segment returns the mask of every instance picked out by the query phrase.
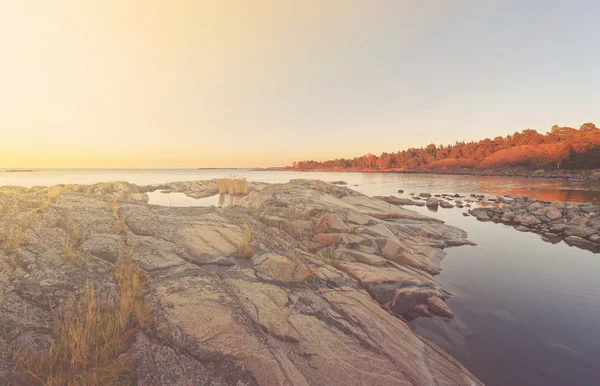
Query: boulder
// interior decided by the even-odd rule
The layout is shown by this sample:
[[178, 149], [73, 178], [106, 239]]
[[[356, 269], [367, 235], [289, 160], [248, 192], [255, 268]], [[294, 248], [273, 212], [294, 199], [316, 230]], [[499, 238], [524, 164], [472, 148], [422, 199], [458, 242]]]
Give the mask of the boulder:
[[523, 226], [527, 227], [531, 227], [540, 224], [541, 222], [538, 218], [533, 215], [518, 215], [514, 217], [514, 222]]
[[448, 307], [443, 300], [436, 296], [431, 296], [433, 297], [428, 298], [426, 303], [428, 311], [433, 314], [444, 317], [454, 318], [454, 315]]
[[561, 210], [555, 207], [550, 207], [548, 208], [547, 208], [545, 213], [548, 218], [553, 221], [554, 221], [558, 220], [562, 218], [562, 214]]
[[446, 209], [453, 208], [454, 206], [453, 204], [449, 203], [450, 202], [444, 200], [440, 200], [439, 205], [441, 207]]
[[596, 229], [592, 228], [582, 225], [578, 226], [569, 226], [564, 230], [564, 234], [568, 236], [575, 236], [583, 238], [585, 238], [597, 233], [598, 232]]
[[439, 204], [439, 200], [436, 198], [435, 198], [431, 197], [433, 198], [428, 198], [426, 202], [426, 206], [431, 209], [437, 209]]

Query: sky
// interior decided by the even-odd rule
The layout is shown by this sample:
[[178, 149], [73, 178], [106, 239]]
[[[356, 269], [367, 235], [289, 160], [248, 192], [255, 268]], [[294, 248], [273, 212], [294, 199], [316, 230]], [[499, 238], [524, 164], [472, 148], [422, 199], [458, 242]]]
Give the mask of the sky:
[[281, 166], [308, 159], [322, 160], [398, 151], [408, 147], [492, 138], [532, 127], [543, 133], [555, 124], [577, 127], [585, 122], [600, 122], [600, 2], [593, 0], [554, 1], [518, 0], [352, 0], [127, 0], [0, 0], [0, 168], [87, 167], [141, 168]]

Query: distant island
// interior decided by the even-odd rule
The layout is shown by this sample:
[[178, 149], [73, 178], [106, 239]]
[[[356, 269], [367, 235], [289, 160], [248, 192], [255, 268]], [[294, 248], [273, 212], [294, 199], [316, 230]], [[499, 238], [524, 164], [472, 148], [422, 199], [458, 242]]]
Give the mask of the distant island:
[[317, 171], [379, 171], [402, 172], [439, 172], [473, 174], [526, 174], [531, 173], [560, 175], [575, 170], [586, 170], [600, 168], [600, 130], [592, 123], [585, 123], [578, 129], [554, 125], [547, 134], [541, 134], [531, 128], [504, 137], [488, 138], [475, 142], [457, 142], [453, 145], [437, 146], [433, 143], [421, 148], [412, 148], [394, 153], [383, 153], [379, 156], [368, 154], [350, 159], [343, 158], [321, 162], [311, 160], [297, 161], [283, 170]]
[[35, 172], [34, 170], [28, 169], [8, 169], [10, 170], [6, 170], [6, 172], [11, 173], [28, 172]]

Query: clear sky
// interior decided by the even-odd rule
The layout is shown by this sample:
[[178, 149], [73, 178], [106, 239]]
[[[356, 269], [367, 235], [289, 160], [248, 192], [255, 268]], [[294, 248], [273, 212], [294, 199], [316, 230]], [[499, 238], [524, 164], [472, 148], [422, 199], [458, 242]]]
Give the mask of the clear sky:
[[251, 0], [126, 0], [0, 0], [0, 167], [211, 167], [287, 165], [294, 160], [348, 157], [434, 143], [438, 145], [504, 135], [529, 127], [545, 132], [554, 124], [574, 126], [590, 121], [600, 123], [600, 1], [468, 0]]

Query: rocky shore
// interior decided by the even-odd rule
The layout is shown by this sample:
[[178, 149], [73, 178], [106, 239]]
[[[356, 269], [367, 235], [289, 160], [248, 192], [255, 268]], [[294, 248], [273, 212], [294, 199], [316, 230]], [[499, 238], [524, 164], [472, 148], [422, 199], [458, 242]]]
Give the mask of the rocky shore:
[[571, 203], [543, 201], [522, 197], [511, 198], [507, 197], [498, 197], [489, 202], [502, 204], [494, 207], [482, 207], [473, 209], [468, 212], [481, 221], [492, 221], [512, 225], [518, 231], [540, 233], [543, 240], [553, 243], [557, 243], [564, 240], [568, 245], [600, 253], [600, 205], [593, 203]]
[[477, 169], [420, 169], [410, 170], [388, 169], [360, 168], [349, 169], [345, 168], [301, 169], [287, 167], [281, 168], [258, 169], [264, 171], [281, 171], [320, 172], [347, 172], [370, 173], [391, 173], [424, 174], [454, 175], [465, 176], [498, 177], [525, 178], [554, 179], [586, 182], [584, 181], [600, 181], [600, 170], [596, 169], [582, 170], [543, 170], [545, 169], [533, 170], [522, 168]]
[[[406, 198], [394, 196], [375, 196], [375, 198], [396, 206], [425, 206], [434, 211], [440, 208], [466, 208], [462, 216], [473, 216], [480, 221], [491, 221], [513, 226], [516, 230], [541, 234], [543, 240], [555, 244], [563, 241], [570, 246], [588, 250], [600, 254], [600, 205], [592, 202], [583, 203], [546, 201], [520, 196], [515, 197], [507, 196], [487, 196], [483, 194], [471, 194], [467, 195], [452, 194], [410, 193], [411, 198]], [[400, 194], [405, 192], [400, 190]]]
[[148, 309], [148, 320], [140, 323], [132, 340], [119, 357], [136, 376], [130, 383], [147, 385], [478, 385], [482, 383], [437, 345], [414, 334], [406, 320], [421, 316], [453, 317], [443, 300], [450, 295], [435, 279], [446, 247], [469, 244], [466, 233], [443, 222], [342, 187], [317, 181], [297, 180], [284, 184], [250, 184], [250, 193], [234, 206], [177, 208], [148, 205], [148, 192], [158, 190], [181, 192], [196, 198], [211, 196], [219, 192], [215, 181], [195, 181], [144, 187], [122, 182], [33, 188], [0, 187], [0, 353], [0, 384], [15, 384], [19, 374], [14, 362], [21, 352], [48, 350], [56, 339], [61, 305], [82, 295], [88, 286], [110, 295], [120, 292], [123, 284], [114, 272], [125, 255], [130, 256], [148, 281], [143, 300]]

